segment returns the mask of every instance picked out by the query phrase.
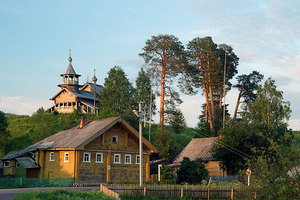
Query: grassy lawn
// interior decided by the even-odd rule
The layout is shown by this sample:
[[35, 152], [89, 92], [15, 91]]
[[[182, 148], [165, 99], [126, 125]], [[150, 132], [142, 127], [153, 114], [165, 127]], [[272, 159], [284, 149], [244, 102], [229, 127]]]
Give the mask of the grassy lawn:
[[23, 193], [18, 194], [14, 199], [15, 200], [96, 200], [94, 199], [101, 200], [111, 200], [113, 199], [100, 192], [91, 191], [91, 192], [68, 191], [66, 190], [52, 190], [50, 191], [35, 191]]

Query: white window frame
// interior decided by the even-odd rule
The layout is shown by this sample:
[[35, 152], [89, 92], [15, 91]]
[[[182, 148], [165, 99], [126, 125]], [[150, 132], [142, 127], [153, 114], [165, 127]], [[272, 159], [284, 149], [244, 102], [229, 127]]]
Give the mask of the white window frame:
[[[114, 154], [114, 162], [112, 163], [117, 164], [121, 164], [121, 155], [119, 154]], [[117, 163], [116, 160], [116, 156], [119, 156], [119, 161]]]
[[[112, 138], [112, 143], [113, 143], [117, 144], [118, 142], [118, 136], [117, 135], [113, 135]], [[116, 138], [116, 142], [113, 141], [113, 138]]]
[[[69, 162], [69, 152], [65, 152], [64, 155], [64, 162]], [[67, 158], [67, 159], [66, 160], [66, 158]]]
[[36, 160], [36, 153], [34, 153], [36, 152], [32, 153], [32, 156], [33, 160]]
[[49, 159], [49, 161], [54, 161], [54, 152], [50, 152]]
[[[3, 167], [10, 167], [10, 161], [4, 161], [3, 163]], [[5, 164], [8, 163], [8, 165]]]
[[[138, 155], [136, 155], [136, 164], [140, 164], [140, 156]], [[139, 162], [138, 163], [138, 161], [139, 161]]]
[[[103, 163], [103, 153], [96, 153], [96, 157], [95, 162], [98, 163]], [[98, 156], [99, 154], [101, 157], [100, 161], [97, 160]]]
[[[90, 163], [91, 159], [91, 153], [87, 152], [84, 152], [83, 155], [83, 162], [86, 163]], [[88, 155], [87, 159], [88, 158], [89, 159], [85, 160], [86, 156], [86, 155]]]
[[[131, 154], [125, 154], [125, 159], [124, 164], [132, 164], [132, 160], [131, 162], [132, 158], [131, 160]], [[127, 157], [129, 157], [129, 162], [127, 162]]]

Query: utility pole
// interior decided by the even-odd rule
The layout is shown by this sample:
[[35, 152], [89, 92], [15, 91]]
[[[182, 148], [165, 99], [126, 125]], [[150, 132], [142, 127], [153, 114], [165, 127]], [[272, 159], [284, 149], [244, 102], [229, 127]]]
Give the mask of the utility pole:
[[143, 183], [143, 160], [142, 143], [142, 116], [143, 118], [142, 113], [142, 102], [139, 102], [139, 109], [138, 114], [134, 109], [133, 111], [135, 115], [139, 118], [139, 158], [140, 156], [139, 171], [140, 187], [142, 187]]
[[225, 100], [225, 96], [226, 88], [225, 90], [226, 84], [226, 52], [227, 50], [225, 45], [225, 55], [224, 70], [224, 86], [223, 90], [224, 88], [223, 93], [224, 98], [222, 99], [224, 99], [223, 112], [223, 129], [225, 126], [225, 110], [226, 112], [225, 105], [226, 107]]

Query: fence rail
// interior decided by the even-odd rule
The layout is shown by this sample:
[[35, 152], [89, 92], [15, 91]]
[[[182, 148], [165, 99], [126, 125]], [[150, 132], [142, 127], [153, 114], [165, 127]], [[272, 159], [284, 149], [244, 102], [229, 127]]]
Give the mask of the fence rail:
[[0, 178], [0, 189], [9, 188], [18, 188], [39, 187], [67, 187], [72, 186], [75, 180], [73, 179], [75, 178], [25, 178], [19, 177], [21, 178]]
[[255, 196], [254, 188], [249, 187], [245, 186], [216, 186], [194, 185], [144, 185], [142, 188], [138, 185], [126, 185], [115, 184], [111, 185], [107, 185], [106, 187], [113, 191], [117, 192], [121, 196], [130, 196], [134, 197], [143, 196], [155, 196], [161, 198], [180, 198], [184, 197], [188, 198], [209, 199], [253, 199]]

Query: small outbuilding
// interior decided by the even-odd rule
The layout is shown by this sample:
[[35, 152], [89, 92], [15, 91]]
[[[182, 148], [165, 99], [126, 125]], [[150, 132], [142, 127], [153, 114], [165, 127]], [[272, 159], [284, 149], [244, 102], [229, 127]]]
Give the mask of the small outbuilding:
[[173, 168], [174, 172], [176, 173], [181, 164], [180, 164], [182, 161], [184, 157], [188, 157], [189, 159], [193, 161], [197, 159], [201, 159], [204, 163], [205, 168], [208, 170], [208, 175], [211, 176], [217, 176], [226, 175], [226, 172], [221, 169], [220, 165], [220, 161], [216, 160], [213, 156], [211, 151], [214, 145], [217, 141], [219, 137], [211, 137], [207, 138], [196, 138], [192, 139], [186, 147], [173, 158], [169, 164], [169, 166]]

